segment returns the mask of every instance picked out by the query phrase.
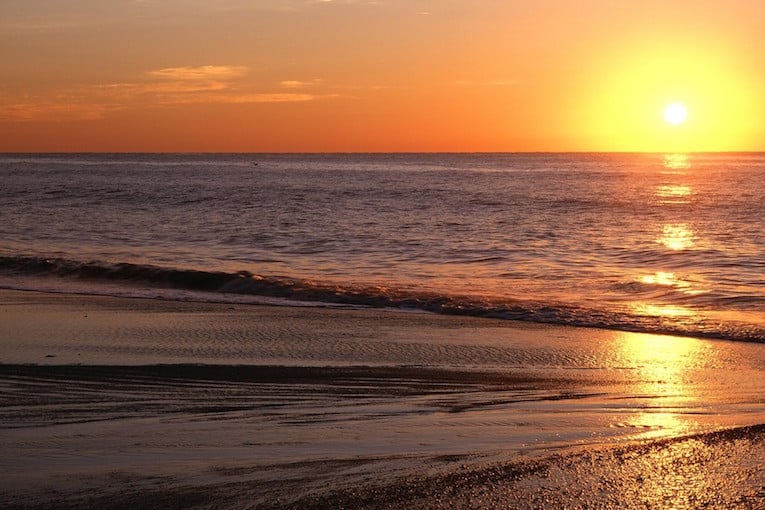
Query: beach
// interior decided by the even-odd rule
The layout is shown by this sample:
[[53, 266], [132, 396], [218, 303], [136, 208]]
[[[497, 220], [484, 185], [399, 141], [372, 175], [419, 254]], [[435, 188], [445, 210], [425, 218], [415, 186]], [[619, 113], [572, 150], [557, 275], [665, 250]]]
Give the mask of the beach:
[[5, 57], [0, 91], [0, 510], [649, 509], [765, 509], [765, 74], [763, 67], [765, 1], [590, 2], [552, 1], [262, 0], [172, 1], [127, 0], [106, 2], [0, 2], [0, 49]]
[[4, 290], [0, 293], [2, 444], [0, 507], [15, 508], [640, 508], [656, 506], [762, 508], [765, 503], [765, 473], [761, 461], [765, 452], [765, 405], [760, 394], [765, 382], [762, 344], [674, 337], [395, 310], [305, 306], [265, 306], [123, 298]]

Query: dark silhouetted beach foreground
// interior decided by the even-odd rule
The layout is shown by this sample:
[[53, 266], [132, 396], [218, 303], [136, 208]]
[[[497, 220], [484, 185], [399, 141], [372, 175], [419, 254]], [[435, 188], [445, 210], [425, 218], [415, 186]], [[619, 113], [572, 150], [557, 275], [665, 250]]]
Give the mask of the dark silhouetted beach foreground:
[[240, 305], [5, 291], [0, 292], [1, 508], [762, 508], [765, 504], [765, 362], [761, 344], [662, 336], [394, 310]]

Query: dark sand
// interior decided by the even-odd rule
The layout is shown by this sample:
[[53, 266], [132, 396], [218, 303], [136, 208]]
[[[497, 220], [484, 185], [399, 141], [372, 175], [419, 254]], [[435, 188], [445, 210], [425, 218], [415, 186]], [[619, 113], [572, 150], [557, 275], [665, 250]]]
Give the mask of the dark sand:
[[763, 346], [389, 311], [219, 305], [0, 291], [0, 508], [765, 508], [765, 364]]

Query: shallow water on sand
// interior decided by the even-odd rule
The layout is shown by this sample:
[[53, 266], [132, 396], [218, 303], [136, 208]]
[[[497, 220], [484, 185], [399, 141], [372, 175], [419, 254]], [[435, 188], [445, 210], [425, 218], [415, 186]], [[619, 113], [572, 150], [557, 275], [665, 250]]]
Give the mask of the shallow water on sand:
[[[184, 422], [185, 442], [196, 447], [208, 444], [212, 450], [243, 447], [242, 455], [274, 460], [353, 452], [360, 455], [436, 454], [546, 449], [555, 446], [608, 441], [612, 438], [653, 438], [764, 421], [765, 362], [761, 345], [436, 315], [387, 311], [277, 308], [134, 300], [118, 300], [11, 292], [5, 294], [0, 330], [9, 334], [0, 351], [4, 369], [5, 404], [20, 402], [4, 415], [3, 428], [20, 428], [12, 434], [36, 434], [37, 427], [66, 428], [78, 423], [104, 423], [117, 428], [124, 422], [162, 430]], [[208, 437], [212, 424], [230, 432]], [[77, 439], [64, 450], [88, 450]], [[261, 440], [254, 445], [245, 437], [256, 431]], [[158, 439], [146, 449], [163, 448], [162, 439]], [[28, 363], [44, 365], [39, 367], [13, 368]]]
[[[7, 335], [0, 344], [0, 436], [1, 504], [5, 503], [70, 501], [73, 509], [92, 497], [124, 501], [127, 493], [170, 497], [168, 507], [193, 486], [197, 498], [211, 490], [224, 500], [279, 507], [274, 501], [334, 490], [356, 491], [362, 487], [414, 476], [445, 476], [497, 462], [524, 462], [574, 451], [596, 452], [608, 468], [589, 484], [611, 475], [631, 495], [638, 474], [658, 492], [650, 498], [676, 493], [629, 453], [614, 456], [603, 448], [708, 432], [730, 427], [765, 423], [765, 363], [761, 344], [708, 340], [399, 311], [270, 307], [119, 299], [6, 291], [0, 293], [0, 331]], [[707, 453], [681, 441], [667, 459], [656, 446], [656, 463], [676, 466]], [[558, 460], [546, 466], [545, 483], [565, 483], [587, 459], [574, 456], [560, 473]], [[463, 490], [469, 495], [488, 479], [495, 488], [511, 480], [487, 471]], [[689, 488], [726, 481], [724, 477], [684, 480]], [[742, 483], [749, 495], [758, 488], [748, 479]], [[523, 493], [515, 486], [505, 497]]]

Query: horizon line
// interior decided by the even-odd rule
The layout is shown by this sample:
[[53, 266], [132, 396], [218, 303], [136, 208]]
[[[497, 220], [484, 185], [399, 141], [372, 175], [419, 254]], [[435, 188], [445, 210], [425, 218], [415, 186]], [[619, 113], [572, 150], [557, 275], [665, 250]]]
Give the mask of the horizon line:
[[419, 151], [181, 151], [32, 151], [0, 151], [0, 155], [63, 155], [86, 154], [133, 154], [156, 155], [170, 154], [201, 155], [236, 155], [251, 154], [274, 155], [377, 155], [388, 154], [406, 155], [451, 154], [455, 155], [502, 154], [584, 154], [712, 154], [765, 154], [765, 149], [761, 150], [722, 150], [700, 151], [600, 151], [595, 150], [549, 151]]

